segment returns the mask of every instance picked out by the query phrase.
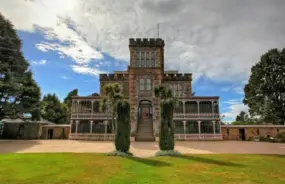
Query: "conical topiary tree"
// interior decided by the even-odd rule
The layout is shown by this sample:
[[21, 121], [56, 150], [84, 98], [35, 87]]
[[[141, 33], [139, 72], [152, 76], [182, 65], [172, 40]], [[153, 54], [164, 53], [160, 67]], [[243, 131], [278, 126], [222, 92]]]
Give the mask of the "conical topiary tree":
[[174, 151], [175, 142], [174, 133], [175, 126], [174, 125], [173, 119], [173, 115], [175, 107], [177, 100], [175, 96], [173, 95], [172, 91], [164, 86], [160, 86], [155, 89], [155, 93], [156, 97], [159, 97], [161, 101], [160, 103], [161, 111], [160, 116], [161, 114], [160, 127], [159, 145], [161, 152], [157, 152], [157, 156], [162, 155], [180, 155], [180, 153]]
[[128, 153], [130, 146], [130, 105], [127, 101], [123, 100], [122, 100], [117, 103], [117, 119], [115, 139], [115, 144], [116, 150], [121, 152]]

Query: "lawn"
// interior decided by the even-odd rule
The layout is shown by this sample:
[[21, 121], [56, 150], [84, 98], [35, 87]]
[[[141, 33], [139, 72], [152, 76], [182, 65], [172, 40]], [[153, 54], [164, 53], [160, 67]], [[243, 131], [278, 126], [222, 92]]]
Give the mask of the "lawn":
[[217, 155], [213, 154], [209, 155], [187, 155], [175, 158], [167, 157], [149, 158], [145, 159], [139, 158], [126, 158], [106, 156], [102, 154], [80, 153], [46, 153], [42, 154], [0, 154], [0, 184], [89, 184], [112, 183], [132, 184], [137, 183], [159, 183], [163, 184], [170, 183], [176, 184], [183, 183], [240, 183], [244, 184], [257, 183], [262, 183], [285, 184], [285, 157], [280, 155], [244, 155], [222, 154]]

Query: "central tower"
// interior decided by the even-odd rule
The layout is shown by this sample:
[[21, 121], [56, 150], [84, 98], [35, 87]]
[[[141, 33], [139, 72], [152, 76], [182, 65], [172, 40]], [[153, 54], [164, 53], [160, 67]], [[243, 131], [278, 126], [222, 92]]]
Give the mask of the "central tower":
[[[156, 99], [154, 92], [155, 87], [161, 84], [163, 79], [164, 67], [164, 42], [161, 38], [153, 39], [155, 38], [147, 39], [148, 38], [140, 39], [132, 39], [132, 37], [129, 41], [130, 58], [130, 62], [128, 67], [129, 81], [129, 99], [131, 107], [131, 121], [132, 133], [142, 136], [151, 136], [146, 132], [153, 134], [158, 133], [158, 128], [160, 116], [160, 110], [159, 99]], [[142, 131], [139, 127], [143, 127], [147, 131]], [[146, 129], [147, 126], [152, 126]]]

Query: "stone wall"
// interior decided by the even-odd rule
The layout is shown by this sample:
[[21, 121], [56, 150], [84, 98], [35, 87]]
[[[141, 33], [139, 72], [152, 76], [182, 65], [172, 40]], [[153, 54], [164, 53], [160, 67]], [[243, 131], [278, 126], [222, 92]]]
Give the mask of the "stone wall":
[[236, 127], [222, 127], [222, 132], [224, 141], [225, 140], [240, 140], [239, 129], [244, 129], [245, 131], [245, 138], [246, 140], [250, 140], [254, 139], [255, 136], [265, 136], [263, 137], [270, 136], [274, 137], [277, 135], [278, 131], [281, 132], [285, 132], [285, 126], [284, 128], [268, 127], [246, 127], [242, 128]]
[[32, 123], [26, 122], [24, 123], [4, 123], [4, 126], [2, 138], [5, 139], [37, 139], [38, 137], [38, 133], [40, 125], [37, 123]]
[[42, 130], [40, 138], [42, 139], [46, 139], [50, 138], [48, 136], [48, 131], [49, 129], [53, 130], [53, 135], [52, 139], [68, 139], [70, 130], [70, 127], [42, 127]]

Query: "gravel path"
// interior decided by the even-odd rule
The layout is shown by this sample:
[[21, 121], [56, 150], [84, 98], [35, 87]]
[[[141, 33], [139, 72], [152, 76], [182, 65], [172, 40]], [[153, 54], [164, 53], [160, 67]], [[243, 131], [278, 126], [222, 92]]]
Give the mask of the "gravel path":
[[[0, 153], [28, 153], [51, 152], [91, 152], [104, 153], [109, 152], [114, 150], [113, 142], [82, 141], [70, 140], [0, 140]], [[187, 142], [176, 142], [176, 146], [175, 149], [182, 153], [197, 154], [208, 154], [227, 153], [250, 154], [280, 154], [285, 155], [285, 144], [272, 143], [256, 142], [228, 141], [191, 141]], [[135, 156], [142, 157], [150, 157], [154, 155], [159, 149], [157, 142], [132, 142], [130, 150]]]

